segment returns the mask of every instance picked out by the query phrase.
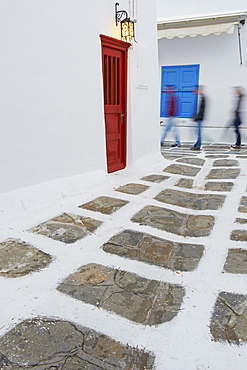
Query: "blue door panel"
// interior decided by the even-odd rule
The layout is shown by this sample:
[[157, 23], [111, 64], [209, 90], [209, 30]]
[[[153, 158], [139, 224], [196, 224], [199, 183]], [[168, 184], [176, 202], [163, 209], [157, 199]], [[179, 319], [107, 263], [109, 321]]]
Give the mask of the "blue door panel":
[[199, 64], [195, 65], [173, 66], [162, 66], [161, 85], [161, 94], [160, 117], [167, 117], [168, 108], [167, 95], [165, 91], [168, 85], [174, 85], [177, 92], [178, 102], [178, 117], [185, 118], [190, 118], [195, 114], [197, 106], [197, 95], [189, 91], [195, 90], [195, 86], [199, 85], [198, 84], [199, 76]]

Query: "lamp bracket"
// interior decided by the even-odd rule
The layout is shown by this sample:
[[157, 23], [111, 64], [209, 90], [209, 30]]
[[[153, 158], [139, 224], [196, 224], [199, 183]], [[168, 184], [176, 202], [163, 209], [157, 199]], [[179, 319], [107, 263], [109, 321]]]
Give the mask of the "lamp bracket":
[[119, 4], [117, 1], [115, 4], [115, 13], [116, 27], [118, 24], [118, 22], [120, 22], [122, 17], [125, 16], [125, 19], [128, 20], [129, 20], [129, 17], [127, 11], [123, 10], [117, 10], [119, 5]]

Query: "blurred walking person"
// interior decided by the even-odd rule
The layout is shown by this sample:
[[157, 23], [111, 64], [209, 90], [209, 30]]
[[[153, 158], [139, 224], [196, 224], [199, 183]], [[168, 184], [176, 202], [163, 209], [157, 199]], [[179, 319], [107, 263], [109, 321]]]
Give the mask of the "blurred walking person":
[[172, 147], [180, 147], [181, 145], [177, 128], [175, 124], [176, 122], [176, 118], [178, 109], [178, 105], [177, 98], [176, 94], [174, 93], [175, 87], [174, 85], [170, 85], [167, 87], [168, 99], [168, 108], [167, 113], [168, 117], [166, 126], [161, 137], [161, 147], [162, 145], [163, 147], [166, 136], [171, 130], [173, 128], [175, 139], [175, 144], [172, 145]]
[[199, 99], [198, 110], [196, 114], [193, 119], [196, 123], [197, 121], [197, 140], [193, 147], [191, 147], [191, 150], [199, 150], [201, 149], [202, 141], [201, 129], [202, 127], [202, 122], [204, 118], [205, 113], [206, 101], [204, 93], [204, 89], [203, 86], [198, 86], [196, 91], [195, 91], [198, 95]]
[[236, 138], [236, 142], [233, 146], [232, 144], [232, 148], [236, 149], [240, 149], [241, 145], [241, 135], [239, 127], [241, 124], [242, 123], [240, 114], [241, 112], [241, 106], [243, 99], [244, 95], [242, 87], [235, 87], [235, 92], [237, 96], [237, 100], [236, 105], [234, 112], [234, 119], [233, 124], [235, 128]]

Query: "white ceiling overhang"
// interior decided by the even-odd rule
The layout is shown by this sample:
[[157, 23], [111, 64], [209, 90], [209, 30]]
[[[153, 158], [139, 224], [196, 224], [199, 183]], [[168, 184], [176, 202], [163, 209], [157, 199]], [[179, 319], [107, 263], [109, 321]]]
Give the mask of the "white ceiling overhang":
[[224, 33], [232, 34], [234, 31], [234, 25], [239, 24], [243, 25], [247, 16], [247, 12], [239, 12], [237, 13], [226, 14], [222, 14], [207, 16], [201, 16], [190, 18], [167, 20], [163, 20], [158, 21], [158, 39], [164, 38], [171, 39], [175, 37], [182, 38], [186, 36], [194, 37], [199, 35], [206, 36], [210, 34], [220, 35], [220, 34]]

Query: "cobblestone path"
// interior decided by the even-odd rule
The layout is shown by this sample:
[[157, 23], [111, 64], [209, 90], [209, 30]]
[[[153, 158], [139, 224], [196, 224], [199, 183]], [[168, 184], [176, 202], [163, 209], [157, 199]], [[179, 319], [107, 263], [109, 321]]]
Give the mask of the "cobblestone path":
[[163, 160], [151, 169], [141, 169], [134, 174], [115, 174], [107, 184], [39, 212], [35, 210], [25, 211], [23, 215], [0, 225], [0, 280], [2, 293], [0, 307], [0, 369], [7, 370], [33, 369], [38, 370], [152, 369], [167, 370], [242, 369], [247, 368], [247, 213], [247, 147], [232, 151], [227, 145], [207, 145], [199, 152], [190, 151], [188, 145], [178, 148], [162, 147]]

